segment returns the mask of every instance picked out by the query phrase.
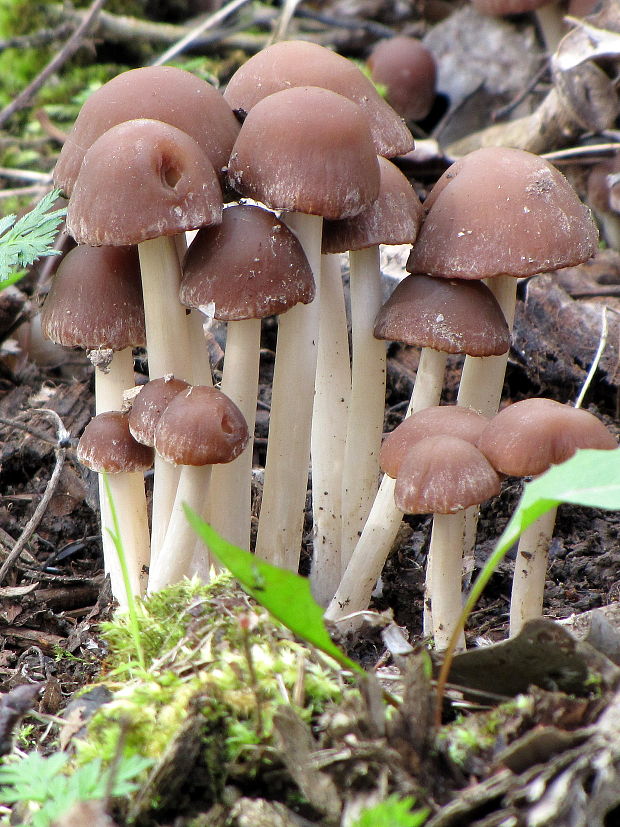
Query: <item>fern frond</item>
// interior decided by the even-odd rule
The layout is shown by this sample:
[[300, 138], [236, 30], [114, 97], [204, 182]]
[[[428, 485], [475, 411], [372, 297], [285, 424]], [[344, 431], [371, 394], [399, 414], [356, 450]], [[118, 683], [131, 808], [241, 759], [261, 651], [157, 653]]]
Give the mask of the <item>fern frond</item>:
[[17, 221], [15, 215], [6, 216], [0, 220], [0, 289], [17, 280], [16, 275], [19, 271], [30, 266], [41, 256], [57, 255], [59, 251], [52, 249], [58, 227], [67, 211], [63, 208], [50, 211], [51, 207], [60, 194], [60, 190], [56, 189], [44, 196], [32, 210]]

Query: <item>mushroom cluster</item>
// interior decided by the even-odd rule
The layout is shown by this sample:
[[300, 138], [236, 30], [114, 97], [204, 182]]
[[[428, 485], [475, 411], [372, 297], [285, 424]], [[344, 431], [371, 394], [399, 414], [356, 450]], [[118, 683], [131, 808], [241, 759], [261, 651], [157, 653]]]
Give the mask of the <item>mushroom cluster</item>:
[[[247, 61], [230, 80], [224, 94], [184, 70], [159, 67], [124, 72], [92, 95], [84, 106], [58, 160], [54, 178], [69, 197], [67, 225], [78, 246], [62, 263], [43, 312], [44, 331], [62, 345], [86, 347], [96, 364], [97, 414], [79, 450], [85, 464], [116, 479], [131, 474], [134, 495], [112, 488], [114, 505], [132, 503], [120, 529], [129, 552], [129, 588], [138, 595], [195, 574], [208, 579], [210, 560], [189, 529], [182, 506], [187, 504], [210, 521], [230, 543], [251, 547], [250, 492], [262, 318], [279, 316], [263, 489], [254, 552], [262, 558], [292, 570], [298, 569], [309, 472], [312, 480], [314, 528], [311, 579], [315, 594], [333, 620], [366, 607], [404, 512], [434, 514], [427, 588], [426, 629], [444, 646], [459, 612], [462, 561], [475, 534], [475, 507], [498, 492], [503, 471], [485, 449], [500, 397], [513, 317], [516, 279], [584, 261], [596, 251], [597, 235], [588, 213], [564, 178], [541, 158], [513, 149], [483, 149], [457, 161], [436, 184], [423, 208], [410, 182], [389, 159], [411, 151], [414, 142], [405, 123], [354, 64], [324, 47], [290, 40], [269, 46]], [[382, 445], [387, 339], [422, 348], [419, 370], [405, 421]], [[378, 261], [380, 244], [412, 244], [406, 274], [385, 305]], [[215, 388], [204, 332], [205, 315], [228, 325], [221, 388]], [[449, 352], [466, 355], [457, 407], [440, 406], [445, 360]], [[131, 348], [147, 346], [149, 381], [135, 394]], [[113, 544], [104, 541], [104, 557], [118, 602], [125, 601]], [[149, 530], [143, 472], [154, 461], [152, 505]], [[346, 305], [338, 255], [350, 257], [350, 307]], [[121, 468], [115, 455], [122, 441], [141, 458]], [[89, 434], [110, 447], [113, 459], [96, 460]], [[109, 534], [109, 509], [102, 484], [102, 533]], [[113, 419], [117, 435], [105, 438], [104, 421]], [[63, 293], [70, 296], [70, 311], [58, 309]], [[188, 247], [185, 233], [197, 231]]]

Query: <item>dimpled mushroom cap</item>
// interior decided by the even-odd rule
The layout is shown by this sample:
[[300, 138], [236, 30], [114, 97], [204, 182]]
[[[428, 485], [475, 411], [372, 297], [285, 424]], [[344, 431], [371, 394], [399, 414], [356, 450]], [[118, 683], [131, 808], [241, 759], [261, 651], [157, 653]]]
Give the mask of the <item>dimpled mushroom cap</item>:
[[211, 162], [194, 139], [174, 126], [156, 120], [140, 119], [120, 123], [101, 135], [86, 152], [67, 211], [67, 229], [78, 242], [93, 245], [127, 245], [216, 223], [221, 220], [222, 198], [220, 187]]
[[137, 247], [100, 247], [78, 246], [68, 252], [59, 265], [41, 313], [41, 324], [43, 335], [56, 343], [68, 347], [80, 347], [87, 350], [108, 348], [116, 351], [145, 345], [145, 327]]
[[450, 514], [480, 503], [500, 493], [500, 477], [482, 453], [471, 443], [453, 436], [434, 436], [423, 439], [411, 447], [401, 463], [395, 487], [395, 501], [397, 508], [405, 513], [416, 514]]
[[85, 428], [77, 447], [77, 458], [84, 465], [90, 469], [99, 473], [106, 472], [111, 474], [144, 471], [150, 468], [153, 463], [153, 449], [137, 442], [130, 433], [127, 415], [117, 411], [108, 411], [95, 416]]
[[226, 166], [231, 149], [239, 130], [239, 125], [230, 107], [219, 92], [205, 81], [182, 69], [168, 66], [135, 68], [121, 73], [93, 93], [84, 104], [64, 144], [54, 171], [54, 181], [67, 195], [71, 194], [86, 151], [104, 132], [124, 121], [145, 118], [166, 122], [180, 129], [195, 139], [207, 155], [217, 173]]
[[413, 148], [413, 137], [402, 120], [378, 93], [371, 81], [349, 60], [322, 46], [304, 41], [281, 41], [260, 51], [239, 68], [230, 80], [223, 95], [233, 110], [249, 113], [258, 102], [272, 93], [299, 86], [315, 86], [330, 90], [348, 98], [360, 106], [366, 116], [375, 146], [375, 153], [387, 157], [404, 154]]
[[433, 55], [419, 39], [405, 36], [397, 36], [377, 42], [367, 60], [373, 82], [385, 85], [387, 102], [407, 120], [415, 121], [423, 119], [430, 112], [435, 98], [437, 69]]
[[511, 476], [527, 476], [541, 474], [552, 465], [566, 461], [579, 449], [591, 449], [612, 450], [618, 447], [615, 438], [593, 414], [549, 399], [531, 398], [509, 405], [492, 418], [482, 433], [477, 444], [479, 448], [499, 472]]
[[488, 422], [487, 418], [473, 410], [459, 406], [431, 406], [406, 417], [383, 441], [379, 457], [380, 466], [384, 473], [393, 478], [398, 476], [400, 466], [410, 447], [423, 439], [433, 436], [453, 436], [471, 443], [475, 445]]
[[598, 234], [589, 212], [563, 175], [545, 160], [525, 151], [502, 147], [489, 147], [474, 151], [456, 162], [441, 176], [424, 205], [428, 213], [407, 264], [408, 271], [447, 277], [478, 279], [500, 275], [522, 277], [577, 264], [590, 258], [597, 250]]
[[214, 303], [213, 315], [217, 320], [232, 321], [252, 318], [257, 319], [281, 313], [298, 303], [308, 304], [314, 299], [315, 291], [314, 278], [302, 247], [296, 237], [273, 213], [253, 205], [238, 205], [224, 209], [221, 225], [200, 230], [189, 247], [184, 260], [180, 294], [181, 303], [191, 307], [199, 307]]
[[222, 392], [210, 386], [193, 386], [175, 396], [161, 415], [155, 434], [155, 450], [171, 464], [197, 466], [231, 462], [244, 450], [249, 440], [246, 421], [237, 406]]
[[398, 244], [413, 243], [416, 239], [423, 215], [423, 208], [415, 191], [406, 177], [393, 163], [379, 156], [380, 186], [378, 197], [364, 210], [352, 219], [343, 219], [339, 221], [324, 221], [322, 253], [336, 253], [362, 249], [380, 244]]
[[129, 428], [135, 439], [145, 445], [154, 446], [156, 427], [163, 411], [176, 395], [190, 387], [189, 383], [170, 375], [151, 380], [145, 384], [134, 398], [129, 413]]
[[243, 195], [252, 197], [275, 209], [284, 209], [336, 219], [357, 215], [373, 201], [379, 193], [380, 172], [367, 121], [361, 109], [346, 97], [319, 87], [293, 87], [273, 94], [258, 102], [248, 114], [233, 148], [229, 164], [229, 176], [232, 187]]
[[442, 279], [416, 274], [407, 277], [399, 283], [377, 316], [374, 332], [376, 338], [429, 348], [448, 353], [465, 353], [475, 356], [499, 355], [507, 351], [510, 344], [510, 333], [502, 312], [493, 294], [482, 282], [451, 279]]

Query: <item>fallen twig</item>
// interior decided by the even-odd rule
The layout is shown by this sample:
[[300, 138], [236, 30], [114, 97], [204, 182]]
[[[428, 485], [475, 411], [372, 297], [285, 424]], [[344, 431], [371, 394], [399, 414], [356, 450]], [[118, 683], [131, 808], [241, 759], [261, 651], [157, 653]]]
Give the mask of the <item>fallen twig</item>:
[[[67, 451], [70, 446], [70, 435], [57, 413], [50, 409], [39, 409], [39, 413], [48, 414], [55, 422], [56, 426], [57, 440], [55, 450], [55, 465], [44, 493], [39, 503], [15, 544], [0, 568], [0, 585], [14, 563], [19, 557], [27, 543], [38, 526], [57, 487]], [[43, 436], [44, 441], [48, 441], [49, 437]], [[21, 424], [16, 426], [22, 428]]]
[[96, 17], [106, 0], [94, 0], [84, 19], [70, 37], [62, 48], [47, 65], [22, 92], [0, 111], [0, 128], [18, 111], [27, 106], [32, 98], [46, 82], [77, 50], [86, 34], [94, 23]]

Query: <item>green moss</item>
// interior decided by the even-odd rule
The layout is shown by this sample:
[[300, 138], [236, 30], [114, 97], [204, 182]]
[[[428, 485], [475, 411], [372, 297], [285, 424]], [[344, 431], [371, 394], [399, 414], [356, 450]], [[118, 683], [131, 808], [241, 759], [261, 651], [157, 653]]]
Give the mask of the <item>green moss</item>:
[[140, 755], [160, 761], [186, 727], [204, 732], [201, 762], [217, 767], [222, 781], [235, 765], [249, 778], [270, 763], [274, 715], [282, 704], [293, 704], [300, 717], [311, 724], [332, 703], [358, 692], [343, 683], [339, 666], [295, 640], [261, 608], [254, 605], [229, 577], [220, 577], [208, 588], [195, 581], [185, 581], [155, 594], [145, 601], [139, 620], [147, 667], [142, 673], [134, 668], [135, 678], [124, 680], [134, 647], [126, 619], [121, 615], [102, 629], [109, 651], [103, 683], [113, 692], [113, 699], [100, 708], [89, 724], [87, 738], [77, 745], [77, 760], [81, 764], [100, 756], [107, 763], [114, 758], [122, 731], [124, 756]]

